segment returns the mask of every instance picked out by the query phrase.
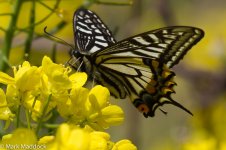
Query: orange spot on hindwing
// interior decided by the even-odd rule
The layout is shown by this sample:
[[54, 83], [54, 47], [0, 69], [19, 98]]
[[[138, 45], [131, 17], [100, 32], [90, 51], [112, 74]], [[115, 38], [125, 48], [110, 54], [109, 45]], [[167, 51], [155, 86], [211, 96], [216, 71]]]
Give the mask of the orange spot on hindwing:
[[141, 104], [136, 108], [141, 112], [147, 114], [148, 114], [149, 110], [148, 106], [145, 104]]

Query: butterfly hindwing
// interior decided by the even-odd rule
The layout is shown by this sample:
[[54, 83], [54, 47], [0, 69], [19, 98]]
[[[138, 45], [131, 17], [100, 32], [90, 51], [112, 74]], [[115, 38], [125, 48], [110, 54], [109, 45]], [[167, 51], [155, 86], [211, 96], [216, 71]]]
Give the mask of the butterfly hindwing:
[[96, 14], [95, 15], [92, 11], [81, 8], [77, 10], [74, 15], [73, 22], [74, 31], [75, 43], [79, 51], [89, 53], [93, 53], [97, 51], [102, 50], [103, 48], [108, 46], [111, 45], [116, 42], [112, 35], [111, 31], [107, 28], [107, 27]]
[[93, 68], [98, 71], [100, 75], [96, 77], [100, 84], [105, 85], [108, 87], [112, 87], [110, 88], [109, 88], [113, 95], [117, 98], [125, 98], [127, 94], [128, 95], [135, 96], [139, 95], [140, 91], [145, 89], [145, 87], [151, 79], [151, 77], [153, 74], [149, 66], [145, 65], [142, 58], [132, 58], [127, 57], [123, 58], [119, 58], [107, 59], [103, 62], [105, 63], [100, 63], [99, 62], [98, 67]]
[[112, 58], [110, 54], [109, 57], [104, 59], [98, 64], [93, 66], [95, 70], [100, 74], [96, 76], [97, 82], [109, 88], [111, 94], [118, 98], [125, 98], [127, 95], [135, 106], [143, 113], [145, 117], [150, 116], [154, 116], [155, 110], [164, 104], [172, 104], [186, 111], [191, 114], [188, 110], [178, 103], [171, 98], [169, 94], [174, 93], [173, 86], [177, 84], [172, 80], [175, 75], [167, 66], [161, 63], [156, 59], [151, 59], [143, 57], [113, 57]]

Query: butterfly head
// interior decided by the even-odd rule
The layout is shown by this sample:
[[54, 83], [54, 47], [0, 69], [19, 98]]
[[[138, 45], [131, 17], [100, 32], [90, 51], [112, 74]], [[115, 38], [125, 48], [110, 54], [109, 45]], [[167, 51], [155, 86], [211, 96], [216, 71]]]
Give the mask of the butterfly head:
[[81, 65], [82, 59], [82, 55], [79, 51], [75, 50], [71, 50], [70, 53], [71, 57], [68, 61], [67, 63], [70, 65], [68, 66], [70, 66], [76, 70], [78, 70], [80, 63]]

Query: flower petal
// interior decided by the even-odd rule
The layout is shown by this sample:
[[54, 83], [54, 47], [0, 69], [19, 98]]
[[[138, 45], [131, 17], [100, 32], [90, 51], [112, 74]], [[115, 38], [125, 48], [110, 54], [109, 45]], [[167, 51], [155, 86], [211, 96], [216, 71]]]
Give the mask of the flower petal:
[[55, 147], [57, 147], [57, 149], [61, 149], [82, 150], [88, 149], [89, 145], [89, 139], [90, 141], [89, 132], [86, 131], [82, 129], [76, 127], [74, 128], [70, 126], [67, 124], [62, 124], [57, 131], [56, 139], [53, 144], [54, 144]]
[[48, 79], [48, 81], [52, 84], [55, 89], [67, 89], [71, 88], [72, 85], [70, 79], [69, 81], [68, 73], [71, 71], [67, 68], [66, 68], [62, 65], [57, 64], [53, 63], [51, 59], [49, 57], [45, 56], [42, 61], [42, 67], [41, 67], [43, 72], [47, 75]]
[[0, 72], [0, 83], [5, 84], [14, 84], [15, 82], [14, 78], [11, 77], [7, 74], [3, 72]]
[[122, 140], [118, 142], [117, 142], [112, 149], [113, 150], [137, 150], [136, 146], [134, 144], [133, 145], [131, 141], [127, 140]]
[[13, 114], [12, 113], [8, 107], [7, 104], [6, 100], [6, 96], [3, 90], [1, 88], [0, 91], [0, 119], [3, 120], [11, 120], [9, 119], [15, 115]]
[[88, 77], [86, 73], [82, 72], [77, 72], [75, 73], [70, 76], [69, 77], [70, 81], [72, 82], [73, 86], [80, 87], [82, 87], [86, 82]]
[[39, 69], [35, 66], [31, 67], [27, 67], [27, 65], [25, 68], [23, 67], [18, 70], [15, 76], [16, 84], [17, 88], [21, 90], [23, 92], [28, 90], [32, 90], [38, 87], [39, 85], [40, 87], [40, 77], [41, 75]]
[[45, 144], [49, 143], [53, 141], [55, 137], [53, 136], [45, 136], [41, 138], [40, 138], [38, 142], [38, 144]]
[[106, 106], [103, 110], [102, 108], [102, 116], [104, 121], [111, 125], [117, 125], [121, 124], [124, 120], [124, 113], [123, 111], [119, 106], [115, 105], [111, 105], [107, 107]]
[[91, 90], [89, 94], [91, 96], [89, 97], [92, 101], [93, 97], [94, 95], [96, 100], [95, 101], [97, 100], [99, 107], [102, 108], [106, 106], [108, 101], [109, 101], [110, 95], [110, 93], [108, 89], [107, 88], [100, 85], [98, 85], [93, 88]]
[[90, 145], [89, 149], [92, 150], [107, 150], [108, 148], [108, 140], [110, 139], [110, 135], [104, 132], [91, 132], [90, 135]]
[[9, 144], [7, 145], [13, 144], [13, 145], [17, 144], [21, 145], [22, 144], [27, 144], [31, 145], [36, 143], [37, 141], [37, 139], [33, 131], [25, 128], [20, 128], [16, 129], [9, 137], [8, 135], [4, 136], [2, 141], [1, 144]]

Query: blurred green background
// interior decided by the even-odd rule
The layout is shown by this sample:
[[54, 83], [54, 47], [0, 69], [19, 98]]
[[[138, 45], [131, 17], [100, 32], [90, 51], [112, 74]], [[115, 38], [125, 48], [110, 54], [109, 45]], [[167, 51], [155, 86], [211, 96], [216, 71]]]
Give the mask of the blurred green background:
[[[175, 89], [176, 93], [172, 97], [193, 112], [194, 116], [189, 115], [183, 111], [173, 106], [164, 106], [163, 110], [169, 112], [166, 116], [158, 110], [155, 117], [146, 119], [130, 104], [129, 100], [112, 100], [112, 103], [118, 104], [123, 107], [125, 114], [125, 121], [123, 125], [111, 128], [107, 131], [111, 134], [113, 140], [117, 140], [125, 138], [131, 139], [140, 150], [226, 150], [226, 92], [226, 8], [226, 0], [207, 0], [203, 1], [197, 0], [133, 0], [133, 5], [107, 5], [94, 3], [95, 0], [63, 0], [56, 6], [57, 1], [51, 0], [36, 0], [35, 5], [30, 1], [24, 1], [20, 8], [15, 34], [11, 46], [9, 57], [9, 65], [18, 65], [27, 58], [33, 65], [40, 65], [43, 55], [55, 56], [55, 61], [64, 64], [69, 58], [69, 52], [70, 48], [46, 38], [43, 30], [46, 25], [47, 30], [71, 44], [74, 44], [73, 37], [72, 19], [74, 11], [80, 6], [89, 5], [89, 9], [96, 12], [113, 32], [117, 40], [121, 40], [130, 36], [150, 30], [166, 26], [175, 25], [182, 25], [199, 27], [205, 31], [205, 37], [196, 45], [192, 49], [177, 66], [173, 68], [177, 75], [175, 80], [178, 85]], [[7, 14], [12, 12], [12, 8], [16, 2], [12, 0], [0, 0], [0, 49], [2, 50], [5, 43], [5, 31], [9, 25], [11, 16]], [[24, 57], [24, 51], [30, 28], [32, 26], [31, 19], [31, 8], [35, 7], [35, 23], [39, 22], [34, 29], [33, 40], [28, 53], [28, 57]], [[126, 3], [131, 2], [128, 0], [106, 0], [103, 2]], [[50, 17], [44, 18], [51, 13]]]

